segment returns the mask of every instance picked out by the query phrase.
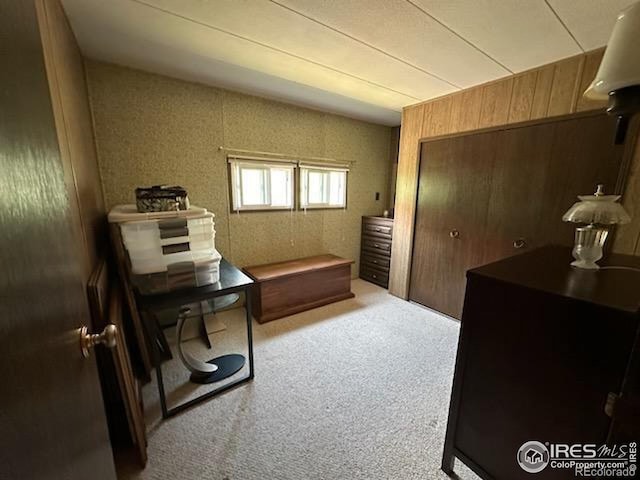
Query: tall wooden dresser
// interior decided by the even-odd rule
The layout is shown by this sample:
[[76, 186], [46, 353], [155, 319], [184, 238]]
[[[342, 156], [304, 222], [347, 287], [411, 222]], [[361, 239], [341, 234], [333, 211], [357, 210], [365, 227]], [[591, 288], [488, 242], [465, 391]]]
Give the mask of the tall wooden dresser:
[[461, 460], [485, 480], [576, 479], [574, 468], [554, 467], [553, 458], [563, 458], [561, 453], [551, 453], [538, 475], [531, 475], [520, 466], [518, 455], [525, 443], [535, 441], [541, 444], [620, 444], [639, 440], [640, 434], [640, 258], [610, 254], [600, 264], [604, 267], [597, 271], [575, 269], [568, 264], [573, 260], [570, 248], [549, 246], [470, 270], [467, 284], [443, 460], [443, 470], [452, 473], [454, 456]]
[[374, 216], [363, 216], [362, 221], [361, 246], [360, 267], [359, 272], [360, 278], [376, 284], [384, 288], [388, 288], [391, 249], [393, 234], [393, 219], [384, 217]]

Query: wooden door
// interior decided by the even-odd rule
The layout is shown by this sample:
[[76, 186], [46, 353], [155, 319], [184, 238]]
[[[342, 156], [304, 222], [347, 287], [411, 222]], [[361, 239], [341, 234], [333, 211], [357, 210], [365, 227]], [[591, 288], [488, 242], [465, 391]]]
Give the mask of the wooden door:
[[[562, 222], [563, 213], [577, 200], [577, 195], [593, 193], [597, 184], [603, 183], [611, 194], [621, 187], [620, 173], [626, 145], [614, 145], [615, 119], [595, 112], [590, 114], [472, 134], [450, 137], [423, 143], [421, 158], [410, 291], [410, 299], [460, 319], [464, 296], [465, 272], [470, 268], [495, 261], [546, 244], [572, 245], [575, 225]], [[454, 227], [460, 231], [459, 237], [447, 243], [445, 234]], [[627, 136], [627, 145], [634, 145], [635, 131]]]
[[465, 270], [481, 265], [484, 253], [476, 246], [484, 243], [487, 210], [491, 182], [492, 164], [495, 153], [493, 132], [474, 135], [456, 137], [441, 141], [430, 142], [422, 144], [413, 256], [409, 297], [412, 300], [454, 317], [460, 317], [462, 305], [461, 301], [466, 283]]
[[593, 194], [598, 183], [604, 184], [606, 193], [621, 193], [622, 185], [621, 168], [627, 145], [635, 145], [635, 131], [630, 130], [625, 145], [614, 145], [616, 118], [602, 114], [598, 115], [561, 121], [557, 123], [547, 178], [543, 193], [544, 202], [540, 217], [539, 233], [547, 244], [573, 245], [576, 224], [562, 222], [562, 216], [572, 204], [578, 201], [577, 195]]
[[4, 71], [12, 73], [1, 77], [0, 100], [0, 229], [0, 290], [0, 381], [2, 388], [0, 403], [0, 478], [60, 479], [79, 480], [91, 479], [112, 480], [116, 478], [94, 356], [86, 360], [80, 355], [78, 327], [85, 323], [91, 328], [87, 301], [82, 281], [82, 265], [78, 255], [50, 100], [34, 3], [1, 0], [0, 32], [0, 52]]
[[545, 200], [544, 194], [547, 181], [548, 166], [551, 161], [552, 141], [556, 127], [555, 123], [543, 124], [494, 132], [492, 136], [495, 148], [489, 198], [485, 243], [477, 247], [483, 249], [483, 263], [489, 263], [540, 246], [544, 243], [542, 236], [538, 234], [539, 220], [544, 210]]
[[576, 195], [593, 193], [599, 183], [603, 183], [610, 193], [615, 192], [625, 149], [624, 145], [614, 145], [616, 119], [603, 114], [587, 116], [507, 129], [496, 133], [496, 152], [493, 169], [487, 228], [487, 237], [483, 263], [488, 263], [547, 244], [572, 245], [575, 225], [562, 222], [562, 216], [571, 205], [578, 200]]

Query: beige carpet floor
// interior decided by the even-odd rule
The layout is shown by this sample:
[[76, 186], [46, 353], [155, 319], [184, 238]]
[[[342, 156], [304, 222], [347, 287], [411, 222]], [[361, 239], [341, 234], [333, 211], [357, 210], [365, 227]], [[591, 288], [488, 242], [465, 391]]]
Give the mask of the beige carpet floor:
[[[457, 322], [389, 295], [387, 291], [361, 280], [354, 280], [352, 286], [355, 298], [261, 325], [254, 322], [255, 380], [167, 420], [161, 421], [155, 381], [143, 387], [148, 427], [148, 467], [141, 471], [125, 461], [118, 466], [120, 479], [216, 480], [321, 480], [448, 479], [439, 468], [444, 438], [459, 327]], [[236, 309], [217, 314], [217, 321], [225, 324], [227, 329], [210, 335], [214, 350], [207, 350], [198, 338], [185, 343], [194, 356], [205, 359], [231, 352], [244, 353], [244, 309]], [[197, 387], [189, 382], [187, 373], [176, 359], [163, 365], [171, 402], [183, 401], [209, 387]], [[478, 478], [458, 462], [456, 471], [463, 480]], [[169, 340], [174, 341], [173, 331], [168, 329]]]

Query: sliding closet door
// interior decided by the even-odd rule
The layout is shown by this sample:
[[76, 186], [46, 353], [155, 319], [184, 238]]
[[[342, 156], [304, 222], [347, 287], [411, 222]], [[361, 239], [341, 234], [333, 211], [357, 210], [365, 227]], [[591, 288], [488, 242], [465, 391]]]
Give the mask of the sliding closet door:
[[411, 280], [409, 296], [412, 300], [454, 317], [460, 317], [461, 303], [466, 282], [465, 273], [467, 269], [480, 265], [483, 259], [483, 251], [476, 246], [484, 243], [494, 148], [495, 133], [485, 133], [425, 143], [422, 146]]
[[[461, 316], [466, 280], [465, 276], [468, 269], [547, 244], [572, 245], [575, 225], [562, 222], [563, 213], [577, 200], [577, 195], [593, 193], [597, 184], [604, 183], [607, 192], [613, 193], [620, 188], [619, 175], [625, 152], [625, 145], [614, 145], [615, 118], [599, 114], [569, 118], [481, 133], [475, 133], [426, 142], [422, 145], [410, 290], [410, 299], [457, 318]], [[629, 132], [626, 144], [634, 146], [635, 132]]]
[[499, 132], [495, 144], [497, 149], [493, 163], [492, 186], [489, 203], [486, 244], [483, 263], [488, 263], [547, 244], [572, 244], [575, 226], [562, 221], [563, 214], [577, 199], [577, 194], [588, 194], [594, 191], [597, 184], [602, 183], [611, 194], [615, 191], [624, 152], [624, 145], [614, 145], [615, 118], [601, 114], [593, 116], [567, 119], [535, 125], [513, 128]]
[[488, 263], [534, 248], [541, 246], [545, 243], [539, 231], [539, 223], [545, 209], [545, 186], [553, 181], [549, 182], [549, 165], [552, 161], [553, 140], [555, 136], [556, 123], [546, 123], [527, 127], [517, 128], [495, 132], [493, 137], [495, 150], [491, 177], [492, 183], [489, 199], [485, 244], [477, 247], [483, 249], [483, 263]]
[[626, 147], [635, 145], [635, 130], [630, 128], [625, 145], [614, 145], [616, 118], [603, 114], [593, 116], [557, 122], [547, 180], [543, 191], [542, 212], [540, 218], [540, 235], [546, 244], [552, 243], [569, 245], [573, 244], [575, 225], [562, 222], [561, 217], [571, 205], [578, 200], [575, 196], [593, 193], [599, 183], [604, 184], [606, 193], [620, 193], [622, 188], [620, 174]]

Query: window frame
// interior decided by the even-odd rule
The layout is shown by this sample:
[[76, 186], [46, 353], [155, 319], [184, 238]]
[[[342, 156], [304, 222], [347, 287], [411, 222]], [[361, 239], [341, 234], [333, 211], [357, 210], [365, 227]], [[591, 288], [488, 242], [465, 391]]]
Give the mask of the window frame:
[[[334, 209], [347, 209], [348, 201], [348, 177], [349, 169], [345, 166], [318, 165], [299, 163], [299, 208], [303, 210]], [[338, 205], [327, 202], [323, 203], [309, 203], [309, 172], [321, 173], [326, 174], [328, 181], [325, 186], [323, 185], [327, 199], [330, 199], [331, 185], [330, 180], [332, 172], [344, 173], [344, 184], [343, 203]]]
[[[230, 171], [230, 206], [232, 212], [271, 211], [286, 211], [295, 209], [296, 203], [296, 163], [285, 161], [277, 161], [268, 159], [262, 160], [247, 159], [239, 157], [229, 157], [228, 160]], [[265, 204], [245, 204], [242, 186], [242, 169], [264, 170], [265, 200], [269, 203]], [[288, 171], [288, 187], [287, 195], [290, 201], [290, 205], [272, 205], [273, 196], [272, 191], [271, 171], [275, 169]]]

